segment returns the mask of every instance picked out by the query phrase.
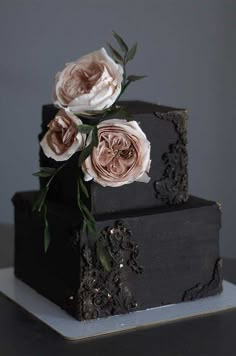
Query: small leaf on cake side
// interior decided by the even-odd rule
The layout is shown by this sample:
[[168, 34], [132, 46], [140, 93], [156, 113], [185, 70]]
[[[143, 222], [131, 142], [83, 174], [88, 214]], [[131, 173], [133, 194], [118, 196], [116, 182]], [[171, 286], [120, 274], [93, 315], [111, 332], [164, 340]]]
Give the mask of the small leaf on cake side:
[[84, 183], [83, 179], [80, 177], [79, 176], [79, 181], [80, 187], [82, 191], [86, 197], [87, 198], [89, 198], [89, 194], [87, 188]]
[[82, 209], [85, 216], [86, 220], [88, 220], [93, 223], [96, 223], [95, 219], [85, 204], [81, 201], [80, 203], [81, 205], [81, 209]]
[[96, 126], [93, 128], [92, 139], [92, 141], [95, 147], [99, 146], [98, 145], [98, 130]]
[[[83, 229], [87, 230], [88, 234], [91, 234], [92, 236], [96, 235], [96, 223], [94, 218], [90, 211], [89, 211], [87, 207], [83, 202], [81, 196], [81, 183], [82, 179], [79, 175], [78, 177], [77, 182], [77, 203], [80, 210], [81, 214], [83, 218]], [[83, 189], [85, 188], [87, 191], [87, 189], [85, 186]]]
[[49, 177], [55, 174], [56, 170], [55, 168], [47, 167], [40, 167], [40, 171], [32, 174], [34, 175], [32, 176], [35, 176], [43, 178]]
[[82, 164], [92, 152], [94, 147], [97, 147], [98, 143], [98, 131], [96, 126], [93, 127], [92, 135], [92, 139], [91, 143], [80, 152], [79, 160], [78, 162], [79, 168]]
[[79, 168], [82, 164], [92, 152], [94, 147], [93, 142], [91, 142], [88, 146], [83, 149], [84, 150], [80, 152], [79, 161], [78, 160]]
[[108, 272], [112, 271], [111, 270], [111, 266], [108, 255], [104, 247], [98, 239], [97, 244], [97, 254], [100, 261], [104, 269]]
[[96, 224], [93, 222], [89, 220], [85, 220], [86, 224], [86, 228], [87, 228], [88, 235], [93, 237], [96, 236]]
[[93, 130], [94, 126], [90, 125], [82, 124], [84, 125], [77, 125], [77, 128], [79, 132], [86, 134], [88, 134]]
[[44, 187], [40, 190], [36, 199], [33, 205], [32, 211], [36, 211], [41, 212], [41, 210], [45, 202], [46, 198], [49, 188], [50, 187], [46, 186]]

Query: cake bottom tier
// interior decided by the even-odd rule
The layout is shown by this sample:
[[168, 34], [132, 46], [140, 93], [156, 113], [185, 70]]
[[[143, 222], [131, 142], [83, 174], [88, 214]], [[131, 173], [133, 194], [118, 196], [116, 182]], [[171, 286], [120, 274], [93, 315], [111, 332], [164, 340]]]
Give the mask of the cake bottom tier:
[[219, 256], [220, 209], [216, 203], [191, 196], [186, 203], [176, 206], [134, 211], [124, 214], [108, 214], [96, 217], [97, 236], [88, 236], [82, 229], [81, 217], [78, 210], [57, 204], [48, 203], [47, 217], [50, 234], [50, 244], [46, 254], [44, 248], [44, 221], [40, 214], [31, 212], [36, 192], [16, 193], [13, 199], [15, 207], [15, 275], [43, 295], [64, 309], [77, 319], [84, 320], [124, 313], [206, 297], [219, 293], [222, 289], [222, 261]]

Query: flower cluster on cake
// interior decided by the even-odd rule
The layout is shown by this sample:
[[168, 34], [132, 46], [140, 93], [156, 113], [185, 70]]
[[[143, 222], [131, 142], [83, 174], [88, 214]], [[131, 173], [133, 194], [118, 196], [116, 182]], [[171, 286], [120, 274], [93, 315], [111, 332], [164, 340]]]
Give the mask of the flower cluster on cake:
[[[148, 175], [151, 163], [150, 154], [150, 143], [144, 132], [137, 121], [135, 121], [125, 107], [115, 104], [121, 95], [131, 83], [146, 77], [135, 75], [126, 76], [126, 66], [135, 56], [137, 49], [137, 42], [130, 49], [121, 36], [114, 32], [112, 32], [120, 47], [122, 55], [108, 43], [112, 56], [108, 55], [107, 51], [103, 48], [86, 55], [73, 62], [67, 63], [63, 69], [56, 74], [53, 89], [53, 103], [58, 108], [58, 112], [48, 125], [48, 130], [40, 143], [45, 155], [53, 160], [65, 162], [57, 170], [49, 167], [40, 167], [40, 171], [33, 175], [43, 178], [50, 178], [47, 185], [42, 189], [33, 209], [40, 211], [44, 208], [45, 226], [48, 226], [47, 219], [47, 205], [46, 200], [51, 181], [60, 170], [65, 167], [67, 162], [76, 152], [80, 152], [78, 160], [78, 179], [78, 205], [83, 216], [84, 227], [91, 233], [97, 233], [94, 219], [88, 208], [81, 199], [80, 189], [88, 196], [88, 192], [83, 182], [93, 180], [104, 187], [117, 187], [137, 181], [147, 183], [150, 179]], [[105, 118], [98, 123], [88, 125], [83, 123], [83, 117], [95, 118], [98, 114]], [[45, 251], [49, 244], [49, 229], [45, 233]], [[121, 114], [124, 118], [107, 118], [117, 113]]]

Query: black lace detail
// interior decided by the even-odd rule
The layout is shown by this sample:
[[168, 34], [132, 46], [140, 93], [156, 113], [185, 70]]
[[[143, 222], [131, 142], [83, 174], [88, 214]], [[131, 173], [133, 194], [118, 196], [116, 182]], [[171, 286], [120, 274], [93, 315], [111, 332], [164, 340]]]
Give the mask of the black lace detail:
[[70, 236], [69, 240], [68, 241], [68, 248], [72, 249], [73, 250], [77, 250], [79, 245], [80, 245], [80, 232], [77, 230], [75, 230]]
[[154, 183], [154, 187], [156, 191], [157, 198], [161, 200], [165, 204], [176, 204], [187, 201], [188, 197], [188, 176], [187, 172], [188, 166], [188, 156], [186, 147], [187, 143], [187, 131], [186, 129], [187, 113], [182, 111], [180, 112], [172, 112], [163, 114], [161, 113], [154, 114], [159, 118], [171, 121], [173, 123], [178, 134], [178, 138], [177, 141], [169, 146], [169, 151], [163, 155], [162, 159], [165, 167], [162, 176], [162, 178]]
[[92, 248], [86, 244], [82, 247], [81, 254], [83, 260], [82, 273], [82, 277], [79, 289], [71, 292], [67, 299], [65, 309], [80, 320], [85, 320], [92, 319], [130, 312], [135, 310], [138, 305], [131, 293], [125, 282], [125, 270], [129, 267], [134, 273], [142, 273], [143, 269], [139, 264], [137, 259], [139, 254], [138, 246], [132, 237], [131, 231], [121, 221], [117, 221], [113, 227], [106, 227], [100, 232], [99, 241], [103, 246], [111, 261], [111, 272], [105, 271], [97, 257], [96, 250], [96, 243]]
[[183, 296], [183, 301], [189, 301], [201, 298], [208, 296], [213, 295], [222, 290], [222, 273], [223, 261], [220, 257], [216, 262], [213, 273], [212, 278], [207, 284], [202, 284], [200, 283], [196, 285], [192, 288], [186, 291]]
[[112, 259], [112, 266], [114, 267], [118, 265], [122, 265], [125, 261], [134, 272], [138, 273], [142, 273], [143, 269], [137, 260], [139, 253], [139, 248], [137, 244], [133, 238], [132, 239], [132, 234], [131, 230], [126, 227], [121, 221], [117, 221], [113, 228], [108, 227], [103, 229], [100, 234], [100, 238], [99, 239], [106, 250]]

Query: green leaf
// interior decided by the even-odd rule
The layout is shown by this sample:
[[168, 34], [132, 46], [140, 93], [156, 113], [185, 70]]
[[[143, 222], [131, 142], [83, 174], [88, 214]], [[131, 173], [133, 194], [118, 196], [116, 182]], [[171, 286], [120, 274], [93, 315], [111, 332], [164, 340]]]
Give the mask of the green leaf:
[[94, 146], [93, 142], [91, 142], [88, 146], [83, 149], [84, 150], [80, 152], [80, 154], [78, 162], [79, 168], [82, 164], [91, 153], [92, 153]]
[[97, 254], [102, 265], [107, 272], [110, 272], [111, 270], [111, 266], [108, 255], [100, 241], [98, 239], [97, 244]]
[[129, 51], [126, 58], [126, 63], [132, 60], [134, 57], [136, 53], [138, 44], [136, 42], [131, 49]]
[[84, 183], [83, 179], [80, 177], [79, 176], [79, 181], [80, 187], [86, 197], [89, 198], [89, 194], [87, 188]]
[[[78, 176], [77, 183], [77, 200], [78, 206], [80, 210], [83, 217], [83, 229], [87, 228], [88, 233], [92, 234], [92, 236], [96, 236], [96, 222], [93, 216], [87, 207], [83, 202], [81, 199], [80, 188], [83, 190], [85, 188], [87, 192], [87, 188], [85, 186], [82, 188], [83, 183], [81, 178], [79, 177]], [[82, 182], [82, 186], [81, 184]]]
[[79, 132], [86, 134], [88, 134], [93, 130], [94, 126], [90, 125], [86, 125], [85, 124], [81, 125], [77, 125], [77, 128]]
[[44, 171], [52, 174], [56, 173], [57, 169], [56, 168], [48, 167], [40, 167], [40, 171]]
[[119, 96], [120, 97], [131, 83], [130, 81], [127, 81], [123, 86], [121, 90], [121, 92]]
[[96, 126], [94, 126], [92, 133], [92, 140], [90, 144], [86, 147], [84, 149], [80, 154], [78, 163], [79, 167], [82, 165], [82, 164], [86, 159], [92, 152], [94, 147], [97, 147], [98, 143], [98, 131]]
[[81, 201], [80, 200], [81, 208], [86, 216], [86, 219], [95, 224], [96, 224], [95, 218], [94, 217], [85, 204]]
[[42, 188], [39, 193], [38, 196], [35, 201], [33, 206], [32, 211], [36, 211], [41, 212], [41, 210], [45, 202], [46, 197], [48, 192], [49, 187], [47, 186], [46, 186]]
[[112, 31], [113, 36], [114, 36], [118, 43], [121, 49], [124, 53], [127, 53], [128, 51], [128, 47], [127, 45], [120, 35], [114, 31]]
[[95, 237], [96, 235], [96, 225], [95, 223], [85, 219], [88, 232], [90, 234]]
[[32, 174], [34, 175], [32, 176], [43, 177], [41, 178], [48, 177], [49, 177], [55, 174], [57, 170], [55, 168], [45, 167], [40, 167], [40, 171]]
[[118, 63], [123, 64], [123, 57], [117, 52], [119, 51], [116, 51], [108, 42], [107, 45], [108, 45], [113, 57], [114, 57], [114, 58]]
[[48, 172], [42, 171], [38, 171], [40, 172], [33, 173], [33, 176], [35, 176], [43, 178], [49, 177], [53, 175], [53, 174]]
[[128, 119], [132, 119], [133, 117], [133, 115], [128, 111], [126, 107], [120, 107], [120, 111], [119, 109], [118, 114], [123, 116], [127, 118]]
[[85, 233], [86, 229], [86, 221], [87, 220], [83, 219], [82, 228], [82, 232]]
[[46, 253], [50, 244], [50, 238], [49, 227], [47, 219], [47, 206], [45, 203], [44, 208], [44, 249], [45, 253]]
[[134, 82], [142, 79], [148, 77], [144, 75], [140, 76], [136, 75], [129, 75], [127, 78], [128, 81], [130, 82]]
[[97, 147], [99, 142], [98, 141], [98, 130], [96, 126], [95, 126], [92, 133], [92, 141], [95, 147]]

